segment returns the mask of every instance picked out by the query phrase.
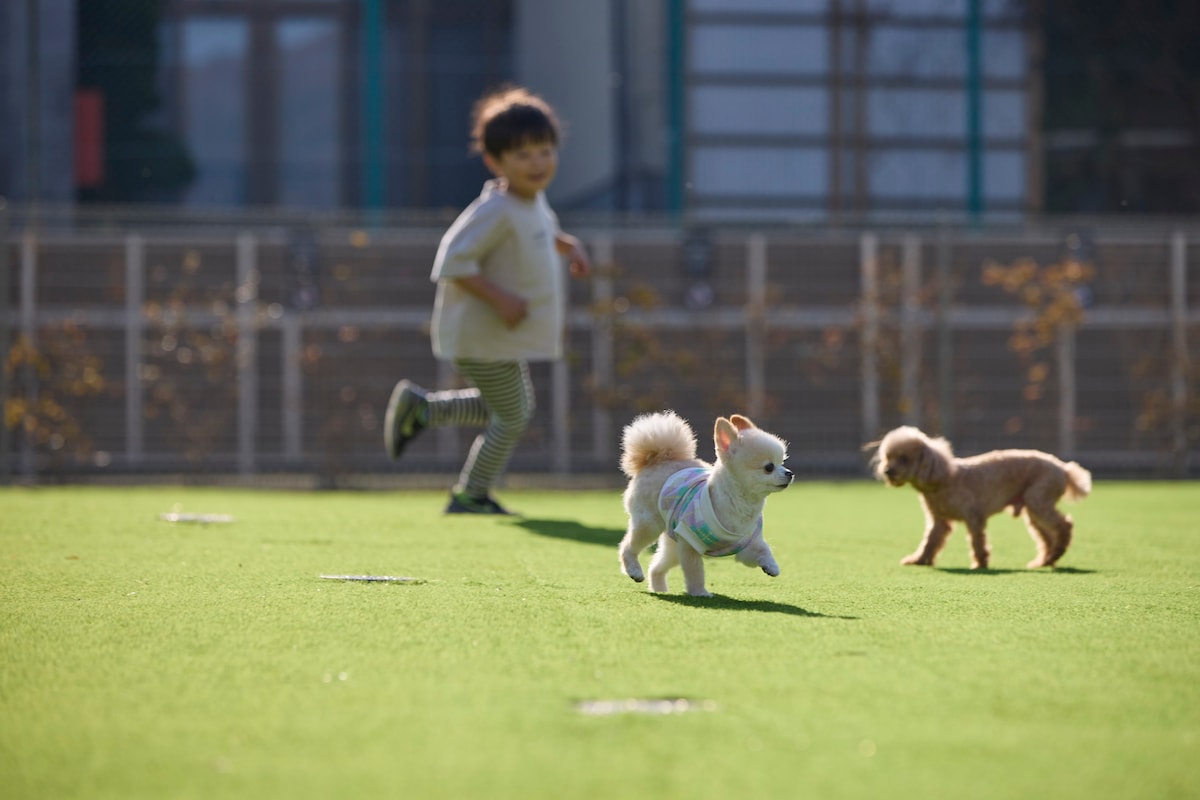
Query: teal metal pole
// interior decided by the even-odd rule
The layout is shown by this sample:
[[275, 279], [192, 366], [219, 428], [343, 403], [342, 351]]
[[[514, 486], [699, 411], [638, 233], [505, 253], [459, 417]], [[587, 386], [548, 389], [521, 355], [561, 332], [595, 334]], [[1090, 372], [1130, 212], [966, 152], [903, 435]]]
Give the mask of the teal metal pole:
[[967, 101], [967, 199], [969, 220], [974, 223], [979, 222], [984, 208], [983, 193], [982, 94], [982, 57], [981, 50], [982, 28], [980, 8], [981, 0], [968, 0], [968, 7], [966, 37], [967, 63], [966, 89]]
[[364, 209], [381, 209], [384, 203], [385, 168], [384, 149], [384, 73], [383, 54], [384, 20], [382, 0], [363, 0], [361, 18], [362, 64], [361, 171], [361, 201]]
[[667, 62], [668, 138], [666, 202], [667, 211], [675, 215], [681, 214], [684, 204], [684, 183], [685, 179], [684, 156], [684, 66], [686, 27], [685, 0], [670, 0], [668, 4], [668, 17], [667, 22], [668, 44]]

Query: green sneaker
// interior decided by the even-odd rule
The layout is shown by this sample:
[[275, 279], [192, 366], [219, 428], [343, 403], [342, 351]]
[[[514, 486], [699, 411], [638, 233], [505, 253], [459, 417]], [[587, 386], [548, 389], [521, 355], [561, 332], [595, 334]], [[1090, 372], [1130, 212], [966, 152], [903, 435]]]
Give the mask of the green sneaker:
[[401, 380], [394, 387], [386, 408], [383, 432], [385, 448], [390, 458], [394, 460], [399, 458], [407, 444], [419, 434], [427, 426], [422, 418], [428, 406], [425, 390], [408, 380]]
[[511, 512], [505, 509], [488, 494], [481, 498], [472, 496], [466, 492], [452, 492], [450, 502], [445, 510], [445, 514], [482, 514], [516, 516]]

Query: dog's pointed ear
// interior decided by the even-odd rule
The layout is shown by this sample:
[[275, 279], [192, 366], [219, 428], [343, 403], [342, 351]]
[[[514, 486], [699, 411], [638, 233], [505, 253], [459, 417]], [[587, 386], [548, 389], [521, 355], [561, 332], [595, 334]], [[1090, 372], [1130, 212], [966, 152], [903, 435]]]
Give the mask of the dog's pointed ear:
[[734, 414], [730, 418], [730, 422], [738, 431], [742, 431], [756, 428], [755, 424], [748, 418], [742, 415]]
[[714, 441], [717, 453], [719, 457], [727, 453], [738, 438], [738, 430], [730, 420], [720, 416], [716, 421], [714, 429]]

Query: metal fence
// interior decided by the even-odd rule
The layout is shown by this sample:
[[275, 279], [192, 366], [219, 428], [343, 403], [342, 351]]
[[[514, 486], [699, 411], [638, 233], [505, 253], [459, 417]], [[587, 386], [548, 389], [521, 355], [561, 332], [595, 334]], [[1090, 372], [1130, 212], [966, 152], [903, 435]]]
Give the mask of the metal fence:
[[[1005, 229], [698, 228], [689, 225], [577, 220], [567, 227], [587, 241], [597, 269], [592, 281], [571, 283], [567, 359], [533, 367], [539, 410], [510, 467], [513, 473], [615, 476], [620, 428], [639, 412], [670, 407], [691, 420], [704, 442], [715, 415], [741, 411], [791, 442], [791, 466], [806, 475], [865, 475], [863, 445], [897, 424], [911, 423], [948, 436], [962, 455], [999, 447], [1035, 447], [1075, 458], [1102, 475], [1194, 476], [1200, 411], [1194, 353], [1200, 333], [1200, 281], [1188, 255], [1200, 236], [1198, 225], [1069, 220]], [[47, 480], [99, 474], [235, 475], [248, 482], [283, 473], [315, 476], [324, 485], [340, 485], [350, 477], [457, 472], [474, 431], [438, 429], [413, 442], [398, 465], [387, 461], [381, 443], [382, 409], [394, 381], [405, 376], [431, 388], [457, 386], [457, 376], [429, 353], [428, 322], [435, 289], [427, 277], [445, 219], [233, 218], [163, 218], [122, 214], [54, 217], [10, 212], [0, 223], [0, 343], [7, 354], [1, 393], [6, 411], [0, 457], [3, 478]]]

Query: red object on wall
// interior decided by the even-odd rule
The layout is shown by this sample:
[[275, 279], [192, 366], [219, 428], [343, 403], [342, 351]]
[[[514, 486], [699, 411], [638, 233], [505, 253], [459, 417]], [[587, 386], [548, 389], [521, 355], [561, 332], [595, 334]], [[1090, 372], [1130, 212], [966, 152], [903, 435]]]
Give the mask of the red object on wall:
[[96, 188], [104, 183], [104, 97], [101, 90], [92, 88], [79, 88], [75, 94], [75, 171], [76, 183], [79, 188]]

